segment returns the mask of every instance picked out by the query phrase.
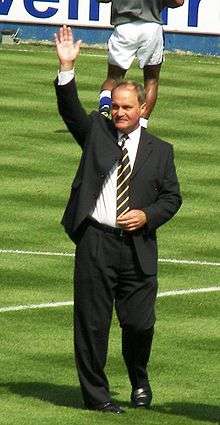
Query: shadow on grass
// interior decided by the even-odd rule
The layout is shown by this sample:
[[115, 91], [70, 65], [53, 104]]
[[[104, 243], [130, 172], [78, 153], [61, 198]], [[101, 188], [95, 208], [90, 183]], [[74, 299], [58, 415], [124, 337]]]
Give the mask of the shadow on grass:
[[[57, 385], [48, 383], [36, 382], [25, 382], [15, 383], [11, 382], [9, 383], [0, 384], [0, 387], [6, 387], [12, 394], [17, 394], [23, 397], [30, 397], [45, 401], [55, 405], [79, 409], [84, 409], [80, 388], [81, 387], [76, 387], [64, 385]], [[207, 421], [215, 423], [219, 423], [220, 417], [220, 408], [217, 406], [203, 404], [184, 402], [175, 402], [173, 403], [166, 403], [162, 405], [156, 405], [151, 407], [150, 411], [160, 413], [181, 416], [200, 421]], [[116, 401], [123, 407], [131, 407], [129, 401], [121, 401], [117, 400], [118, 393], [116, 392], [112, 394]]]
[[174, 415], [187, 417], [191, 419], [216, 423], [219, 423], [220, 417], [220, 408], [217, 406], [188, 402], [183, 402], [181, 403], [175, 402], [173, 403], [166, 403], [162, 405], [157, 405], [152, 407], [152, 410], [160, 413], [164, 413]]
[[67, 407], [83, 409], [83, 405], [80, 387], [75, 387], [64, 385], [57, 385], [48, 383], [40, 382], [21, 382], [15, 383], [11, 382], [9, 383], [0, 384], [0, 387], [4, 387], [8, 389], [11, 393], [19, 395], [23, 397], [30, 397], [34, 398], [51, 403], [55, 405]]
[[61, 134], [65, 133], [69, 133], [69, 130], [65, 129], [58, 129], [54, 131], [54, 133]]

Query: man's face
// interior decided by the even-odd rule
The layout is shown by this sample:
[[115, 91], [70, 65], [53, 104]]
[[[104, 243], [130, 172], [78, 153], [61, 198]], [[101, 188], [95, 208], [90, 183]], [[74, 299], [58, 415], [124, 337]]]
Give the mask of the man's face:
[[113, 91], [112, 100], [112, 118], [116, 128], [120, 131], [127, 134], [136, 129], [139, 125], [139, 120], [143, 113], [146, 105], [145, 104], [141, 105], [139, 104], [136, 92], [133, 88], [129, 87], [118, 87]]

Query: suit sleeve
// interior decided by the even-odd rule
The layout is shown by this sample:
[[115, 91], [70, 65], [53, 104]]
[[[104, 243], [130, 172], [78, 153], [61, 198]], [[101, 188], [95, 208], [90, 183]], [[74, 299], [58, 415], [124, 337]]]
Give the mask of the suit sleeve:
[[89, 133], [92, 121], [90, 115], [88, 115], [82, 106], [78, 96], [78, 93], [74, 77], [70, 82], [64, 85], [58, 85], [58, 80], [56, 79], [54, 83], [57, 97], [58, 110], [60, 114], [68, 129], [75, 139], [79, 145], [83, 148], [87, 134]]
[[176, 173], [173, 150], [172, 146], [170, 144], [170, 148], [165, 165], [163, 178], [161, 186], [159, 190], [159, 194], [158, 198], [156, 202], [143, 209], [147, 216], [148, 217], [147, 230], [151, 231], [156, 229], [168, 221], [173, 217], [180, 207], [182, 203], [182, 200], [180, 192], [179, 184]]

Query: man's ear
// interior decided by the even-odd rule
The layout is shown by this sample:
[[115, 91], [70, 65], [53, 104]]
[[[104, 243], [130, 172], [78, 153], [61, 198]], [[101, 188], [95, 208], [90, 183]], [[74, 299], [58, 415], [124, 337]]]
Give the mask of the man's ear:
[[147, 104], [146, 106], [146, 102], [144, 102], [140, 107], [140, 112], [141, 116], [145, 116], [146, 108]]

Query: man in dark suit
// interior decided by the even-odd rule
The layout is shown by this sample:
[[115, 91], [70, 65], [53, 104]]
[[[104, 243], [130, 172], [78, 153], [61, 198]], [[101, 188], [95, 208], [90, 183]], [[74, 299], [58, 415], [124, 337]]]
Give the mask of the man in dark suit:
[[154, 309], [157, 290], [157, 252], [156, 229], [170, 219], [177, 211], [182, 203], [173, 158], [173, 150], [171, 145], [147, 133], [139, 124], [139, 119], [145, 107], [145, 95], [143, 87], [133, 82], [122, 82], [113, 89], [112, 98], [112, 120], [107, 119], [98, 112], [86, 113], [78, 97], [74, 74], [74, 65], [80, 50], [80, 41], [74, 42], [71, 30], [64, 25], [55, 36], [58, 57], [60, 62], [60, 72], [55, 83], [59, 111], [69, 130], [82, 149], [81, 161], [73, 182], [70, 197], [62, 221], [68, 235], [76, 244], [74, 287], [74, 324], [75, 358], [85, 406], [90, 409], [119, 414], [124, 413], [123, 409], [111, 400], [108, 381], [104, 371], [106, 362], [109, 332], [114, 302], [122, 331], [122, 351], [131, 384], [131, 402], [134, 407], [150, 407], [152, 393], [146, 368], [150, 355], [155, 319]]

